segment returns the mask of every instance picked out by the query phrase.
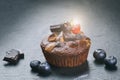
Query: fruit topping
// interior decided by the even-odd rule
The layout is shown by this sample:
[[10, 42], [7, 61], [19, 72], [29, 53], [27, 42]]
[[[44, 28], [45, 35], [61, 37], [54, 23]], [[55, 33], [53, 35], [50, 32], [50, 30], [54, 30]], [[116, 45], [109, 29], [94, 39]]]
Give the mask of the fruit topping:
[[73, 32], [71, 33], [78, 34], [80, 33], [80, 25], [78, 24], [74, 25], [73, 26], [71, 31]]

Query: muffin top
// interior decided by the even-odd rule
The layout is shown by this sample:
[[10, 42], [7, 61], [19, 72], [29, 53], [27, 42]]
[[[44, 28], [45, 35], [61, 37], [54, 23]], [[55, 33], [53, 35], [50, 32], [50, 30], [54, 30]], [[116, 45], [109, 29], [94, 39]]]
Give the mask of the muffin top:
[[54, 25], [50, 26], [50, 28], [51, 32], [53, 33], [43, 39], [41, 43], [41, 47], [43, 48], [45, 52], [52, 54], [61, 55], [74, 55], [72, 54], [76, 55], [80, 54], [82, 52], [86, 51], [86, 48], [87, 50], [89, 46], [90, 48], [90, 38], [89, 38], [86, 36], [84, 34], [80, 29], [80, 25], [78, 24], [74, 25], [69, 22], [61, 24], [57, 25]]

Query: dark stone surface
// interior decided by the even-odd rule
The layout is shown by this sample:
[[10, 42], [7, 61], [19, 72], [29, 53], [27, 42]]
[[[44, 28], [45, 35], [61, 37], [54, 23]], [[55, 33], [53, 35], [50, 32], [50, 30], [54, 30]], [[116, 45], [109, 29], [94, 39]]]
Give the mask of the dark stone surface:
[[[120, 80], [120, 61], [120, 55], [119, 57], [120, 51], [120, 36], [119, 38], [120, 32], [120, 1], [118, 0], [72, 0], [74, 1], [69, 0], [65, 1], [59, 0], [61, 1], [51, 0], [52, 1], [44, 0], [0, 0], [0, 52], [0, 60], [1, 58], [0, 67], [0, 79], [3, 80]], [[65, 75], [57, 74], [57, 69], [53, 67], [53, 72], [50, 76], [46, 77], [40, 75], [31, 71], [31, 69], [29, 66], [30, 61], [34, 60], [36, 59], [41, 61], [41, 62], [45, 61], [45, 60], [39, 45], [44, 36], [50, 33], [49, 26], [52, 25], [61, 23], [75, 17], [80, 18], [82, 29], [86, 35], [87, 35], [91, 38], [92, 42], [91, 48], [88, 56], [88, 60], [87, 64], [83, 65], [88, 68], [86, 69], [85, 69], [80, 73], [76, 75], [71, 75], [69, 76]], [[102, 48], [102, 49], [106, 50], [108, 56], [112, 55], [117, 57], [118, 61], [116, 70], [111, 70], [106, 68], [104, 64], [99, 64], [94, 61], [93, 55], [93, 51], [98, 48]], [[5, 52], [8, 50], [13, 49], [21, 49], [25, 54], [25, 58], [15, 65], [6, 65], [6, 62], [2, 61], [3, 57], [5, 56]], [[70, 73], [69, 71], [68, 69], [68, 73]], [[81, 73], [84, 72], [86, 73]]]

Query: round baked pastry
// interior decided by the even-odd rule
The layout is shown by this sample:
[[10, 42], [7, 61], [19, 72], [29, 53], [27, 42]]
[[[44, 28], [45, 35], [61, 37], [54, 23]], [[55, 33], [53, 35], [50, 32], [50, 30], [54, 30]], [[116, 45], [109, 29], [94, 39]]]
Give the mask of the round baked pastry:
[[[87, 59], [88, 54], [91, 43], [90, 38], [86, 37], [83, 33], [84, 32], [76, 32], [75, 34], [71, 32], [71, 25], [68, 24], [69, 23], [64, 23], [64, 24], [57, 25], [51, 26], [51, 30], [52, 34], [48, 36], [43, 39], [40, 45], [44, 54], [45, 58], [46, 58], [47, 62], [55, 66], [62, 67], [73, 67], [78, 66], [84, 63]], [[61, 29], [62, 30], [57, 30], [57, 29]], [[66, 25], [66, 24], [67, 24], [67, 28]]]

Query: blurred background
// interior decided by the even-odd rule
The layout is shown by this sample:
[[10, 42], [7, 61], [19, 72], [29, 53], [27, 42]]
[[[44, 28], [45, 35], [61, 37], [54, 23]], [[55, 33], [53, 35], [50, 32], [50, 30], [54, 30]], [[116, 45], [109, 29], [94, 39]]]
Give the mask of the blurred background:
[[[119, 75], [120, 69], [119, 70], [120, 62], [119, 64], [120, 57], [119, 55], [120, 51], [120, 36], [119, 38], [120, 32], [120, 1], [118, 0], [58, 0], [60, 1], [54, 0], [0, 0], [0, 52], [0, 78], [3, 80], [56, 80], [107, 80], [120, 80], [120, 73]], [[81, 25], [81, 28], [84, 33], [91, 38], [92, 42], [91, 48], [89, 52], [88, 58], [87, 71], [83, 74], [80, 73], [80, 75], [74, 76], [64, 76], [58, 75], [54, 73], [48, 77], [43, 77], [31, 72], [31, 70], [29, 66], [29, 62], [32, 60], [39, 60], [44, 63], [45, 59], [41, 50], [40, 45], [42, 38], [50, 33], [50, 25], [62, 23], [66, 21], [70, 21], [72, 19], [78, 19]], [[102, 48], [102, 49], [106, 50], [108, 56], [111, 55], [116, 56], [118, 60], [118, 64], [117, 65], [118, 67], [116, 71], [109, 71], [104, 68], [104, 65], [95, 64], [93, 56], [93, 51], [98, 48]], [[12, 66], [12, 65], [5, 66], [6, 63], [2, 60], [5, 55], [6, 50], [14, 49], [12, 48], [22, 50], [25, 54], [25, 59], [20, 61], [16, 66]]]

